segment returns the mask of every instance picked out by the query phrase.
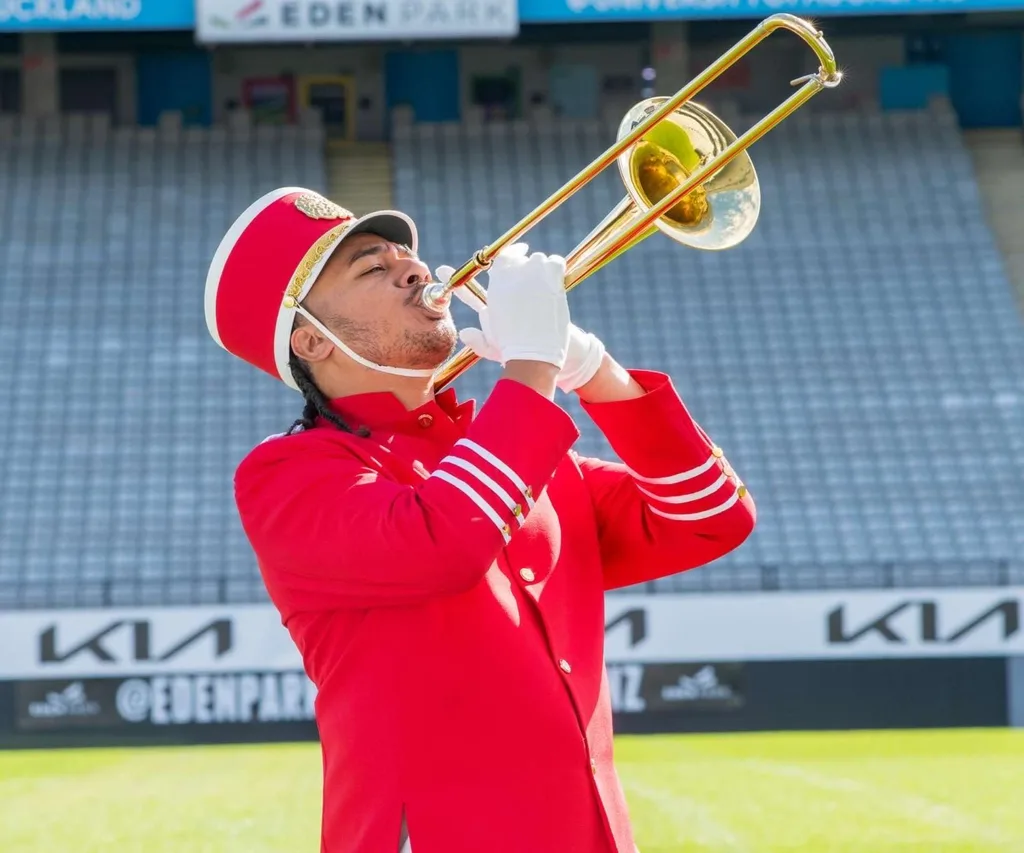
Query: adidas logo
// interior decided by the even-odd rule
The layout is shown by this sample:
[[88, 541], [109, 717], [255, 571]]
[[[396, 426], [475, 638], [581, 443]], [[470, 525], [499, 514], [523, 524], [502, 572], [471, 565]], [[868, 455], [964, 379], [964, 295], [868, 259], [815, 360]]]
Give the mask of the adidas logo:
[[89, 700], [82, 682], [73, 682], [60, 692], [52, 691], [47, 693], [44, 701], [37, 701], [29, 703], [28, 710], [29, 715], [34, 718], [80, 717], [98, 715], [101, 709], [99, 703]]
[[676, 684], [665, 686], [662, 691], [662, 698], [666, 701], [694, 701], [704, 699], [725, 699], [732, 698], [734, 693], [731, 687], [720, 683], [718, 679], [716, 669], [712, 666], [706, 666], [691, 676], [681, 676]]

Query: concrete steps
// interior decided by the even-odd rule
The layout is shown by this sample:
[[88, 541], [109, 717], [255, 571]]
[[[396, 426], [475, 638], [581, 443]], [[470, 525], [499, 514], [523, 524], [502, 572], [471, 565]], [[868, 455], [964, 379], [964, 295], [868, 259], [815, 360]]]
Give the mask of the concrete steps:
[[989, 226], [992, 230], [1005, 261], [1007, 272], [1015, 289], [1019, 304], [1024, 312], [1024, 134], [1020, 128], [965, 131], [965, 140], [974, 162], [975, 171], [985, 206]]
[[390, 148], [386, 143], [370, 142], [350, 142], [334, 140], [328, 141], [326, 155], [329, 198], [359, 216], [374, 210], [392, 208], [392, 157]]

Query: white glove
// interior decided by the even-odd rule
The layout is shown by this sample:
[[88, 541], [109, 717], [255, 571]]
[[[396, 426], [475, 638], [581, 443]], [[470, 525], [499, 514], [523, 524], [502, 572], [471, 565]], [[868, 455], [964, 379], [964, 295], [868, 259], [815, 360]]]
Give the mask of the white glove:
[[[570, 322], [569, 327], [569, 342], [566, 358], [556, 380], [557, 387], [565, 393], [573, 392], [591, 380], [601, 366], [605, 352], [605, 346], [598, 337], [581, 329]], [[488, 307], [463, 286], [453, 291], [453, 295], [478, 314], [481, 328], [468, 327], [460, 332], [460, 340], [482, 358], [501, 363], [501, 351], [494, 337]], [[441, 266], [434, 272], [440, 282], [446, 283], [455, 271], [453, 267]], [[492, 299], [488, 290], [488, 305]]]
[[[563, 257], [538, 253], [527, 255], [528, 247], [521, 243], [509, 247], [496, 257], [489, 271], [486, 307], [460, 287], [452, 293], [465, 303], [468, 297], [475, 304], [482, 327], [461, 329], [460, 340], [480, 356], [504, 365], [513, 360], [534, 360], [552, 364], [561, 369], [565, 366], [569, 347], [569, 308], [564, 284], [565, 262]], [[453, 273], [455, 268], [444, 266], [436, 270], [437, 279], [445, 284]]]

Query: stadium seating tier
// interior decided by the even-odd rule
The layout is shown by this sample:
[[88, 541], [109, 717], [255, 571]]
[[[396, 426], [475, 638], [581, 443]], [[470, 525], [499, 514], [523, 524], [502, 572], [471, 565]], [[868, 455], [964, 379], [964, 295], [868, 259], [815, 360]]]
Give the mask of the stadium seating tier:
[[[969, 156], [952, 115], [942, 111], [869, 115], [814, 113], [794, 116], [751, 149], [763, 192], [760, 223], [746, 243], [722, 254], [690, 251], [657, 234], [594, 276], [570, 296], [575, 321], [599, 334], [624, 364], [669, 371], [695, 416], [722, 446], [758, 501], [759, 527], [746, 545], [714, 565], [654, 583], [651, 591], [705, 591], [1024, 583], [1024, 328], [981, 206]], [[230, 487], [234, 465], [254, 443], [289, 426], [301, 408], [295, 394], [228, 356], [209, 339], [201, 308], [206, 266], [225, 228], [255, 197], [281, 184], [326, 188], [322, 135], [314, 129], [121, 129], [79, 120], [64, 127], [0, 128], [0, 299], [0, 356], [6, 366], [0, 384], [0, 608], [259, 601], [266, 597], [235, 513]], [[612, 141], [614, 123], [554, 121], [474, 125], [410, 124], [395, 117], [394, 202], [419, 222], [422, 255], [429, 264], [460, 263], [527, 212]], [[608, 171], [525, 238], [535, 249], [566, 254], [625, 194], [617, 175]], [[483, 397], [498, 371], [484, 363], [458, 381], [460, 394]], [[570, 399], [583, 431], [581, 453], [612, 455], [602, 438]]]

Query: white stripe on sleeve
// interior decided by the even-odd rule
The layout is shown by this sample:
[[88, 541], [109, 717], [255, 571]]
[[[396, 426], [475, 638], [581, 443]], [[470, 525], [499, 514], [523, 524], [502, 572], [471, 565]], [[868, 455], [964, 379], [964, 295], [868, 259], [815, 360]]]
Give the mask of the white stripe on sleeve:
[[719, 458], [712, 454], [705, 463], [693, 469], [664, 477], [654, 478], [645, 477], [630, 469], [627, 469], [630, 475], [634, 480], [651, 485], [670, 485], [682, 482], [701, 475], [709, 470], [716, 465]]
[[446, 471], [440, 469], [433, 472], [432, 476], [450, 484], [464, 494], [492, 521], [502, 534], [506, 544], [511, 540], [508, 531], [508, 527], [497, 513], [483, 497], [468, 484]]
[[721, 504], [710, 509], [695, 513], [683, 514], [668, 513], [653, 506], [648, 503], [648, 507], [652, 513], [667, 519], [677, 521], [696, 521], [705, 519], [719, 514], [731, 508], [739, 499], [739, 491], [737, 490], [732, 496]]
[[475, 465], [459, 457], [453, 455], [445, 457], [439, 465], [449, 464], [460, 468], [472, 475], [499, 498], [509, 510], [513, 512], [521, 527], [524, 522], [524, 513], [516, 511], [517, 504], [505, 489]]
[[662, 503], [675, 504], [687, 503], [699, 500], [709, 496], [715, 492], [728, 482], [729, 478], [723, 473], [713, 484], [699, 491], [681, 495], [665, 496], [654, 493], [638, 485], [637, 488], [643, 494]]
[[456, 446], [463, 446], [474, 452], [505, 475], [521, 492], [528, 507], [533, 508], [534, 502], [531, 491], [519, 475], [505, 463], [488, 450], [471, 439], [462, 438], [456, 442]]

